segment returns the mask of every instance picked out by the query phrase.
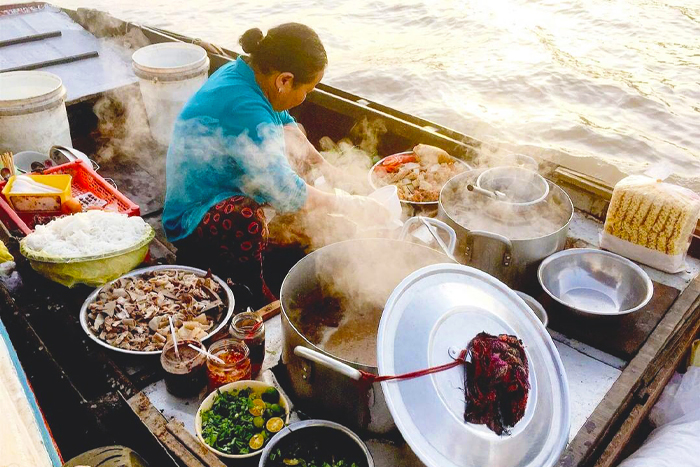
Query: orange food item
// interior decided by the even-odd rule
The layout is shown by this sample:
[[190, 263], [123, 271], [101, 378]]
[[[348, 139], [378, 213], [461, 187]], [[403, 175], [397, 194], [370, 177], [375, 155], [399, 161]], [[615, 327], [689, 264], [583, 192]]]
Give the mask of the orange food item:
[[77, 199], [70, 197], [72, 198], [67, 198], [65, 202], [61, 206], [61, 211], [65, 214], [71, 214], [78, 213], [82, 212], [82, 206]]

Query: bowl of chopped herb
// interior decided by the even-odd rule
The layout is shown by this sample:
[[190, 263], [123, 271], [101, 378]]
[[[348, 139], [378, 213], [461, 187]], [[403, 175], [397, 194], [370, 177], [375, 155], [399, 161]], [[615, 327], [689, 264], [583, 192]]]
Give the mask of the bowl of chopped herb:
[[222, 458], [239, 459], [258, 456], [274, 435], [282, 430], [289, 422], [289, 403], [274, 386], [260, 381], [243, 380], [224, 385], [207, 396], [198, 409], [195, 420], [196, 437], [209, 449]]
[[308, 420], [289, 425], [276, 434], [265, 447], [259, 463], [259, 467], [285, 467], [289, 466], [310, 467], [374, 467], [374, 461], [366, 445], [354, 432], [339, 424], [324, 420]]

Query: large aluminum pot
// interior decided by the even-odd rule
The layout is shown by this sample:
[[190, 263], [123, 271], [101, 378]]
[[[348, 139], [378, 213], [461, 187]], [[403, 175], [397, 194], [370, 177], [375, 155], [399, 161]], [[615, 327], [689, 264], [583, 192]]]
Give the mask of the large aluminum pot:
[[[438, 218], [454, 229], [458, 239], [455, 257], [460, 263], [471, 266], [486, 272], [499, 279], [514, 289], [522, 289], [537, 282], [537, 268], [543, 259], [563, 249], [567, 240], [568, 229], [574, 210], [571, 200], [565, 191], [549, 180], [549, 194], [544, 202], [554, 204], [564, 213], [562, 222], [545, 235], [537, 235], [530, 238], [515, 239], [487, 229], [472, 229], [457, 220], [454, 198], [448, 195], [476, 182], [477, 177], [484, 170], [472, 170], [455, 176], [444, 186], [441, 192], [438, 213]], [[529, 222], [537, 222], [537, 217], [522, 215]], [[512, 230], [527, 229], [527, 225], [516, 226]], [[488, 216], [489, 212], [481, 212], [478, 216]]]
[[[282, 285], [281, 298], [284, 347], [282, 358], [290, 380], [292, 393], [301, 401], [302, 409], [340, 422], [357, 429], [378, 433], [387, 433], [396, 427], [386, 404], [380, 384], [361, 384], [359, 370], [377, 374], [376, 360], [372, 364], [362, 364], [330, 353], [313, 343], [311, 338], [303, 333], [298, 302], [303, 302], [305, 297], [315, 296], [330, 283], [352, 300], [364, 301], [368, 297], [380, 301], [379, 316], [372, 316], [366, 331], [369, 345], [374, 344], [373, 352], [376, 359], [376, 335], [384, 304], [395, 287], [409, 274], [427, 265], [452, 262], [446, 255], [425, 246], [394, 239], [358, 239], [331, 244], [313, 252], [297, 263], [289, 272]], [[358, 307], [351, 307], [347, 313], [356, 313]], [[430, 219], [433, 226], [443, 223]]]

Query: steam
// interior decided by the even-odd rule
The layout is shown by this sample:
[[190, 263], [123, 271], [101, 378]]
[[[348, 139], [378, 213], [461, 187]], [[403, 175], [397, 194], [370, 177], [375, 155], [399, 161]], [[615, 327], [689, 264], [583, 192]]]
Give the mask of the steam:
[[[488, 197], [478, 193], [468, 191], [467, 184], [476, 184], [476, 172], [469, 172], [460, 176], [460, 183], [452, 183], [445, 192], [442, 202], [448, 215], [459, 224], [472, 231], [486, 231], [502, 235], [511, 240], [521, 240], [541, 237], [554, 233], [566, 224], [571, 214], [571, 207], [566, 197], [558, 191], [552, 189], [543, 201], [529, 206], [524, 206], [513, 203], [512, 199], [506, 197], [505, 201]], [[517, 178], [513, 179], [509, 187], [500, 187], [494, 186], [490, 188], [506, 190], [506, 196], [519, 196], [528, 191], [536, 179], [535, 173], [528, 174], [527, 171], [521, 171]]]
[[[95, 156], [97, 163], [104, 164], [110, 162], [120, 162], [128, 164], [137, 164], [154, 177], [161, 187], [165, 187], [165, 151], [153, 140], [149, 126], [148, 119], [138, 84], [112, 90], [100, 98], [93, 106], [93, 111], [97, 119], [97, 128], [93, 138], [97, 144]], [[125, 31], [120, 21], [102, 12], [86, 9], [79, 9], [77, 13], [92, 33], [99, 37], [104, 52], [102, 56], [105, 63], [105, 74], [120, 72], [126, 62], [131, 67], [131, 55], [138, 49], [151, 43], [139, 28], [135, 27]]]
[[284, 305], [291, 309], [290, 318], [312, 342], [334, 355], [344, 359], [371, 366], [376, 366], [376, 334], [386, 301], [392, 292], [404, 278], [416, 270], [429, 265], [449, 261], [445, 256], [427, 248], [402, 242], [377, 239], [337, 243], [317, 253], [312, 270], [308, 271], [311, 288], [301, 295], [294, 294], [291, 302]]

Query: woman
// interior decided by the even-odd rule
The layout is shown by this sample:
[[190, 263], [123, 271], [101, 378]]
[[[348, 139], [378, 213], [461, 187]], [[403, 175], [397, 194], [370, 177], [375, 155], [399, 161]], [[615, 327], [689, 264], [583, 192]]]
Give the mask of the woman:
[[263, 254], [269, 238], [263, 205], [269, 205], [279, 212], [294, 212], [304, 209], [327, 209], [349, 214], [372, 213], [378, 218], [387, 217], [384, 208], [368, 198], [346, 195], [336, 196], [310, 187], [291, 167], [287, 155], [298, 165], [318, 168], [331, 181], [339, 174], [311, 145], [287, 111], [301, 104], [322, 78], [327, 64], [326, 52], [317, 34], [306, 26], [293, 22], [272, 28], [265, 37], [259, 29], [250, 29], [239, 40], [249, 58], [241, 58], [220, 68], [186, 104], [175, 125], [167, 155], [166, 174], [167, 184], [163, 223], [168, 238], [178, 249], [178, 260], [207, 269], [246, 285], [258, 298], [256, 306], [276, 299], [265, 284], [262, 273]]

